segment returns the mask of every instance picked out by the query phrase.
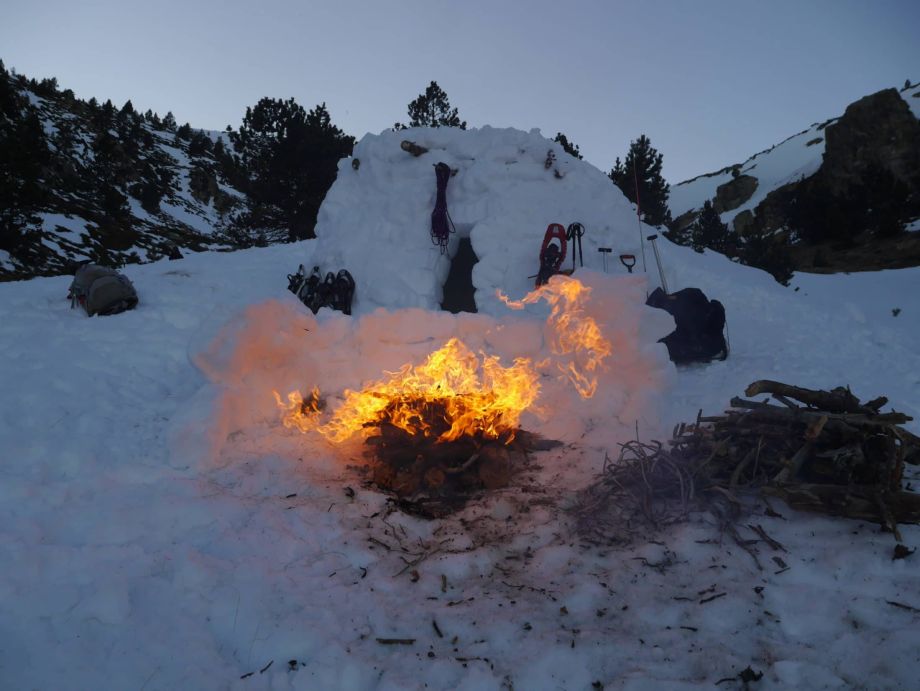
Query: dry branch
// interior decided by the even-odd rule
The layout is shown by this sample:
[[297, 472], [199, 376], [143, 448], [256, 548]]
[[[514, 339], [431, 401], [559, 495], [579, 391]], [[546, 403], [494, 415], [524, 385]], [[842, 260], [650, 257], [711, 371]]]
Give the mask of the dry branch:
[[877, 413], [879, 408], [888, 399], [876, 399], [872, 403], [883, 402], [874, 409], [860, 403], [858, 399], [850, 392], [849, 388], [837, 387], [829, 391], [814, 390], [793, 386], [770, 380], [759, 380], [754, 382], [745, 389], [746, 396], [755, 396], [762, 393], [767, 393], [797, 400], [810, 406], [831, 412], [846, 413], [865, 413], [872, 414]]
[[[863, 404], [845, 387], [820, 392], [762, 379], [747, 388], [747, 396], [770, 393], [783, 405], [733, 398], [731, 409], [718, 416], [697, 416], [696, 424], [678, 424], [668, 445], [632, 441], [622, 445], [616, 461], [606, 458], [602, 480], [585, 492], [578, 509], [582, 531], [609, 534], [611, 528], [633, 530], [639, 523], [656, 528], [683, 519], [691, 511], [709, 509], [722, 520], [723, 528], [744, 547], [732, 525], [743, 504], [739, 494], [748, 489], [783, 498], [793, 508], [878, 522], [897, 536], [899, 523], [920, 523], [920, 495], [901, 490], [904, 463], [920, 463], [920, 438], [898, 426], [913, 419], [899, 412], [879, 413], [879, 408], [888, 401], [883, 396]], [[759, 529], [753, 528], [773, 549], [782, 548]], [[793, 399], [810, 407], [798, 406]]]

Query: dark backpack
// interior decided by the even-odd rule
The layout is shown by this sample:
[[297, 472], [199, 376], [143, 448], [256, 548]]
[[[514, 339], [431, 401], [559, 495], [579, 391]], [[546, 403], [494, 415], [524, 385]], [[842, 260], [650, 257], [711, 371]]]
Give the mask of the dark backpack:
[[660, 340], [668, 348], [670, 360], [678, 364], [694, 362], [706, 362], [716, 359], [725, 359], [728, 354], [728, 347], [723, 333], [725, 325], [725, 311], [723, 305], [717, 300], [709, 300], [702, 291], [696, 288], [687, 288], [667, 295], [661, 288], [656, 288], [649, 297], [646, 304], [652, 307], [663, 309], [674, 317], [676, 329]]
[[84, 308], [88, 316], [101, 315], [110, 315], [133, 309], [138, 303], [138, 297], [133, 285], [128, 278], [112, 269], [92, 264], [85, 264], [76, 271], [69, 293], [72, 309], [78, 305]]

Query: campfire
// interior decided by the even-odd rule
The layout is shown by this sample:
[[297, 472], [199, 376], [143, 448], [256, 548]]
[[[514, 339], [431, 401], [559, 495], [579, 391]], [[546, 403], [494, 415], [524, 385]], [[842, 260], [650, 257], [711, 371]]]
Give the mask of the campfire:
[[297, 392], [289, 393], [287, 403], [277, 400], [285, 409], [284, 424], [304, 432], [316, 432], [337, 445], [360, 433], [365, 437], [365, 456], [370, 460], [370, 479], [379, 486], [395, 493], [399, 498], [423, 503], [437, 514], [479, 489], [495, 489], [508, 483], [514, 462], [519, 461], [527, 444], [518, 441], [520, 414], [533, 406], [540, 389], [538, 371], [528, 358], [518, 358], [509, 367], [503, 367], [496, 356], [477, 355], [458, 339], [452, 339], [417, 366], [409, 364], [358, 391], [346, 390], [343, 403], [325, 423], [321, 415], [324, 403], [316, 390], [305, 399]]
[[[505, 367], [498, 356], [474, 352], [459, 339], [453, 338], [418, 365], [407, 364], [357, 391], [345, 390], [341, 405], [327, 415], [326, 402], [316, 388], [306, 397], [295, 391], [284, 400], [275, 392], [285, 426], [305, 433], [318, 434], [337, 446], [358, 435], [363, 435], [370, 480], [427, 515], [438, 515], [460, 505], [475, 491], [504, 487], [526, 459], [527, 451], [552, 445], [519, 428], [524, 411], [540, 413], [537, 403], [542, 373], [551, 365], [552, 357], [538, 363], [521, 356]], [[549, 320], [552, 347], [558, 369], [585, 398], [594, 394], [597, 371], [611, 349], [594, 320], [584, 314], [583, 304], [590, 290], [574, 279], [559, 277], [513, 306], [544, 299], [553, 306]]]

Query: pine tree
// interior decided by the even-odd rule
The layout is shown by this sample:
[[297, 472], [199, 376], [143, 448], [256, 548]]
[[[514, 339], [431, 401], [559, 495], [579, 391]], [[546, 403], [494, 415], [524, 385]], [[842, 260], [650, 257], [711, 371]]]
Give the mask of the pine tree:
[[176, 129], [177, 124], [174, 116], [170, 110], [164, 117], [162, 123], [165, 129], [169, 131], [174, 132]]
[[[418, 98], [408, 104], [408, 114], [410, 118], [409, 127], [458, 127], [466, 130], [466, 122], [460, 120], [457, 107], [452, 109], [447, 95], [436, 82], [432, 81], [423, 94], [419, 94]], [[397, 122], [395, 129], [402, 129], [406, 127]]]
[[247, 109], [242, 126], [230, 135], [238, 160], [228, 161], [224, 155], [219, 163], [225, 175], [240, 175], [248, 196], [246, 213], [239, 217], [237, 224], [255, 232], [264, 229], [275, 231], [274, 238], [294, 240], [313, 237], [317, 213], [324, 197], [336, 176], [338, 160], [351, 154], [354, 140], [332, 124], [330, 115], [324, 103], [307, 112], [292, 99], [286, 100], [263, 98], [255, 107]]
[[684, 246], [691, 246], [693, 238], [692, 232], [693, 226], [692, 225], [686, 225], [682, 228], [678, 228], [676, 224], [672, 224], [664, 234], [673, 243]]
[[198, 131], [192, 135], [189, 143], [188, 152], [189, 156], [193, 157], [197, 156], [201, 156], [206, 153], [211, 152], [214, 147], [213, 143], [209, 137], [202, 132]]
[[638, 203], [645, 223], [656, 226], [667, 225], [672, 219], [667, 204], [669, 193], [669, 186], [661, 175], [661, 171], [663, 156], [652, 147], [649, 139], [644, 134], [632, 142], [624, 163], [617, 158], [614, 167], [608, 175], [631, 202], [636, 203], [636, 186], [639, 193]]
[[690, 236], [691, 246], [698, 252], [702, 252], [705, 247], [721, 253], [725, 253], [730, 239], [730, 232], [727, 224], [723, 223], [709, 200], [707, 200], [695, 222], [690, 226]]
[[44, 167], [50, 162], [50, 152], [38, 110], [23, 96], [18, 92], [10, 76], [0, 62], [0, 161], [0, 248], [14, 255], [23, 254], [30, 243], [29, 235], [40, 227], [41, 219], [37, 215], [47, 200], [47, 190], [42, 181]]
[[583, 158], [577, 145], [569, 141], [565, 134], [559, 132], [554, 139], [555, 142], [559, 143], [564, 151], [577, 159], [582, 160]]
[[58, 94], [58, 83], [56, 78], [52, 77], [43, 79], [39, 82], [34, 90], [37, 95], [47, 98], [52, 98]]
[[772, 238], [758, 234], [746, 237], [741, 252], [740, 259], [744, 264], [765, 270], [783, 285], [788, 286], [789, 282], [793, 276], [793, 263], [787, 246], [778, 238]]

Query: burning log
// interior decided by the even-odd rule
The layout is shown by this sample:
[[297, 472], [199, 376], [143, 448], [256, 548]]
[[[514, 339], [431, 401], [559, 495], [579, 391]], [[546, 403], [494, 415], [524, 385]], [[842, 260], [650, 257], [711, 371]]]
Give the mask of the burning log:
[[[523, 465], [528, 451], [551, 448], [559, 444], [516, 429], [506, 429], [495, 438], [481, 429], [445, 442], [442, 434], [451, 427], [450, 419], [445, 413], [451, 406], [445, 400], [429, 399], [412, 407], [417, 413], [405, 428], [388, 421], [392, 417], [389, 410], [381, 415], [382, 421], [368, 424], [376, 433], [366, 438], [364, 455], [369, 461], [371, 483], [396, 495], [400, 508], [427, 517], [443, 516], [462, 507], [471, 496], [483, 490], [496, 490], [508, 485], [515, 471]], [[406, 405], [406, 400], [393, 400], [388, 407], [401, 408]]]
[[698, 417], [695, 424], [679, 424], [667, 446], [636, 441], [624, 444], [616, 462], [607, 461], [601, 482], [587, 491], [582, 506], [582, 517], [592, 521], [600, 515], [630, 523], [639, 518], [656, 527], [683, 519], [690, 511], [705, 508], [714, 498], [731, 503], [737, 512], [740, 491], [751, 490], [782, 498], [793, 508], [879, 522], [897, 536], [897, 523], [920, 523], [920, 495], [901, 490], [905, 463], [920, 464], [920, 438], [899, 426], [913, 419], [899, 412], [879, 413], [887, 399], [881, 397], [862, 404], [847, 388], [816, 391], [770, 381], [756, 381], [746, 389], [747, 396], [770, 392], [782, 405], [736, 398], [722, 416]]

